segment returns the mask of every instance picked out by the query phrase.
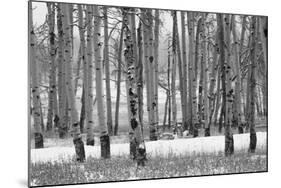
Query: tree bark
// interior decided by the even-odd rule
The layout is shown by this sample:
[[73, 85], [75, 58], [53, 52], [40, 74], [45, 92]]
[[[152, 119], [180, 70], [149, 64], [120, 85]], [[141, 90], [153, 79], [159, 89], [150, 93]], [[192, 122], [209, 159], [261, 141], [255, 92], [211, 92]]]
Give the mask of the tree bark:
[[218, 41], [219, 39], [220, 58], [221, 77], [222, 87], [222, 107], [223, 117], [225, 125], [225, 155], [228, 156], [233, 154], [234, 150], [234, 145], [233, 136], [230, 129], [230, 125], [227, 119], [226, 108], [227, 93], [226, 82], [226, 69], [227, 64], [225, 64], [225, 52], [224, 45], [225, 43], [224, 30], [223, 15], [221, 14], [217, 14], [218, 30], [219, 34]]
[[250, 89], [248, 94], [246, 95], [249, 95], [249, 113], [248, 124], [250, 128], [250, 139], [249, 150], [247, 150], [251, 153], [254, 153], [256, 148], [257, 140], [257, 138], [255, 128], [255, 96], [256, 90], [255, 92], [256, 85], [255, 70], [257, 58], [257, 46], [256, 41], [258, 41], [257, 32], [257, 24], [256, 17], [254, 16], [252, 17], [251, 30], [251, 49], [250, 53], [251, 61], [249, 72], [250, 80], [249, 78], [250, 83], [249, 85]]
[[71, 38], [68, 9], [68, 4], [62, 4], [61, 6], [63, 15], [62, 17], [63, 25], [64, 47], [64, 61], [66, 64], [66, 78], [67, 96], [69, 104], [68, 103], [70, 114], [71, 112], [71, 120], [72, 130], [73, 140], [75, 147], [76, 154], [76, 158], [78, 162], [84, 162], [85, 160], [85, 155], [84, 144], [81, 137], [78, 119], [78, 115], [76, 107], [74, 92], [73, 86], [72, 73], [72, 64], [71, 43]]
[[122, 52], [123, 40], [124, 22], [122, 21], [121, 31], [120, 36], [119, 42], [118, 55], [118, 63], [117, 84], [117, 90], [116, 101], [115, 118], [114, 135], [116, 135], [118, 134], [118, 130], [119, 122], [118, 124], [119, 118], [119, 113], [120, 95], [120, 88], [121, 82], [122, 62]]
[[65, 138], [67, 134], [68, 126], [68, 120], [67, 105], [66, 86], [65, 82], [66, 76], [65, 72], [64, 51], [64, 36], [62, 19], [63, 13], [62, 15], [61, 5], [57, 3], [57, 21], [58, 41], [58, 56], [57, 60], [58, 68], [58, 85], [59, 113], [59, 128], [58, 130], [59, 134], [59, 138]]
[[104, 158], [109, 158], [110, 156], [110, 141], [108, 133], [108, 129], [105, 120], [104, 102], [103, 89], [103, 84], [102, 77], [103, 79], [102, 70], [102, 66], [101, 47], [102, 43], [100, 41], [100, 35], [101, 37], [100, 28], [100, 24], [101, 20], [100, 16], [99, 7], [95, 5], [93, 6], [94, 22], [94, 34], [93, 32], [94, 50], [95, 64], [96, 72], [96, 89], [97, 107], [99, 123], [100, 133], [101, 153], [101, 157]]
[[109, 48], [108, 39], [109, 41], [108, 32], [108, 28], [107, 7], [105, 6], [103, 6], [104, 20], [104, 62], [105, 66], [106, 84], [106, 97], [107, 115], [107, 123], [108, 131], [109, 135], [113, 135], [112, 120], [112, 113], [111, 100], [110, 81], [110, 74], [109, 55]]
[[41, 121], [40, 119], [42, 115], [40, 112], [40, 97], [38, 79], [37, 65], [36, 58], [35, 45], [36, 47], [35, 39], [35, 35], [33, 27], [33, 22], [32, 15], [33, 17], [32, 10], [32, 2], [28, 2], [29, 12], [29, 44], [30, 48], [29, 49], [29, 68], [31, 72], [31, 83], [32, 89], [31, 87], [32, 101], [33, 108], [34, 128], [35, 149], [44, 147], [43, 137], [41, 125]]
[[[141, 129], [139, 117], [138, 112], [139, 114], [139, 108], [138, 110], [139, 105], [137, 91], [137, 81], [136, 74], [137, 76], [135, 64], [136, 66], [136, 64], [134, 56], [134, 49], [132, 38], [132, 31], [129, 29], [131, 28], [129, 22], [128, 16], [125, 16], [124, 23], [126, 25], [125, 30], [125, 36], [124, 42], [125, 46], [124, 55], [127, 66], [128, 89], [129, 98], [131, 115], [130, 124], [132, 131], [130, 135], [130, 139], [131, 143], [130, 144], [131, 150], [135, 151], [133, 156], [137, 163], [137, 166], [143, 166], [145, 165], [146, 155], [146, 151], [143, 137]], [[131, 144], [133, 140], [134, 144]]]
[[[93, 71], [93, 59], [92, 57], [93, 53], [92, 46], [92, 42], [93, 38], [95, 39], [92, 35], [93, 32], [92, 27], [93, 14], [91, 6], [87, 6], [86, 23], [87, 21], [87, 34], [86, 38], [87, 44], [87, 48], [85, 45], [84, 33], [80, 35], [81, 39], [81, 49], [83, 50], [82, 54], [84, 54], [84, 65], [83, 69], [84, 73], [85, 98], [84, 104], [85, 108], [86, 123], [87, 131], [87, 137], [86, 144], [89, 145], [94, 145], [94, 134], [93, 130], [94, 126], [93, 107], [93, 77], [92, 79]], [[94, 37], [95, 35], [97, 33], [94, 33]], [[80, 17], [82, 16], [81, 14]], [[97, 91], [97, 86], [96, 89]]]

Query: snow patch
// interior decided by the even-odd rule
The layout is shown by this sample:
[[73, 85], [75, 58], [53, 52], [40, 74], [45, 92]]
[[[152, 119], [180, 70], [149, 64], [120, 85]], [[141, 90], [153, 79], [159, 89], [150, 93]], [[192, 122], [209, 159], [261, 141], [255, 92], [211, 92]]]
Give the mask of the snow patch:
[[[224, 151], [224, 143], [225, 139], [224, 136], [214, 136], [210, 137], [201, 137], [185, 139], [166, 140], [150, 141], [146, 142], [146, 150], [148, 155], [151, 156], [163, 155], [165, 157], [172, 153], [174, 155], [188, 154], [197, 153], [197, 154], [204, 153], [216, 153]], [[53, 148], [31, 149], [31, 163], [44, 162], [59, 162], [65, 160], [70, 160], [74, 158], [75, 152], [74, 147], [51, 147]], [[247, 150], [249, 145], [250, 139], [249, 133], [244, 134], [234, 134], [234, 151], [246, 149]], [[111, 144], [111, 156], [120, 156], [129, 155], [129, 143], [123, 143], [121, 144]], [[86, 157], [100, 158], [101, 153], [100, 146], [89, 146], [85, 145]], [[257, 149], [262, 149], [267, 147], [267, 132], [257, 132]]]

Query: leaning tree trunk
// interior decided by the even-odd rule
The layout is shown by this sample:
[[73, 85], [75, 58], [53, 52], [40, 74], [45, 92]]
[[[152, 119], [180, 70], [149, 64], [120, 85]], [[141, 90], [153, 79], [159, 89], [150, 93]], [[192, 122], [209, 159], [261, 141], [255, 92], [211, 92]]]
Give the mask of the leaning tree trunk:
[[260, 23], [259, 24], [260, 27], [259, 28], [260, 36], [262, 44], [263, 59], [264, 61], [265, 68], [264, 73], [265, 71], [264, 84], [264, 89], [262, 90], [266, 91], [264, 93], [263, 99], [264, 97], [264, 110], [266, 117], [267, 115], [267, 111], [268, 107], [267, 106], [268, 102], [268, 98], [267, 94], [268, 90], [268, 80], [267, 82], [268, 76], [268, 72], [267, 53], [268, 46], [267, 40], [268, 34], [267, 17], [260, 17], [259, 20]]
[[106, 97], [107, 115], [107, 123], [108, 131], [109, 135], [113, 135], [112, 120], [112, 113], [111, 100], [110, 81], [110, 74], [109, 55], [109, 48], [108, 39], [109, 41], [108, 32], [108, 28], [107, 7], [105, 6], [103, 6], [104, 22], [104, 61], [105, 67], [106, 85]]
[[[233, 136], [230, 129], [230, 123], [228, 120], [226, 112], [227, 106], [226, 102], [227, 98], [226, 78], [226, 71], [227, 73], [225, 62], [225, 51], [224, 47], [225, 43], [224, 30], [223, 15], [221, 14], [217, 14], [218, 30], [219, 34], [218, 38], [219, 42], [220, 56], [221, 79], [222, 85], [222, 99], [223, 97], [222, 104], [222, 108], [223, 108], [222, 112], [224, 112], [223, 117], [225, 121], [225, 155], [228, 156], [233, 154], [234, 150], [234, 145]], [[227, 25], [226, 28], [228, 27]]]
[[114, 135], [116, 136], [118, 132], [119, 122], [118, 124], [119, 118], [119, 113], [120, 95], [121, 81], [122, 63], [122, 52], [123, 38], [124, 24], [122, 20], [121, 32], [120, 35], [118, 51], [118, 65], [117, 70], [118, 68], [117, 77], [117, 89], [116, 100], [115, 117]]
[[100, 28], [100, 24], [101, 20], [100, 16], [99, 7], [95, 5], [93, 8], [94, 9], [93, 14], [94, 12], [94, 33], [93, 37], [94, 45], [95, 69], [96, 67], [96, 89], [97, 107], [99, 123], [100, 133], [101, 153], [101, 157], [104, 158], [109, 158], [110, 156], [110, 139], [108, 133], [108, 129], [106, 124], [104, 106], [103, 85], [102, 77], [103, 79], [102, 70], [102, 65], [101, 48], [100, 35], [101, 37]]
[[77, 161], [81, 162], [85, 161], [85, 154], [84, 145], [80, 132], [78, 116], [75, 100], [72, 75], [72, 63], [71, 44], [70, 23], [69, 24], [68, 4], [62, 4], [61, 6], [63, 15], [62, 18], [63, 23], [64, 49], [64, 61], [66, 64], [66, 80], [67, 96], [69, 104], [68, 103], [70, 114], [71, 112], [71, 121], [72, 129], [73, 141], [75, 146], [76, 156]]
[[143, 166], [145, 165], [146, 155], [146, 151], [140, 123], [138, 114], [139, 112], [139, 108], [138, 110], [139, 105], [137, 91], [138, 87], [137, 86], [137, 82], [138, 78], [135, 77], [139, 74], [137, 74], [135, 64], [136, 66], [134, 55], [134, 47], [132, 37], [132, 31], [129, 29], [131, 28], [129, 22], [128, 16], [125, 16], [124, 23], [126, 25], [125, 30], [125, 34], [126, 36], [124, 42], [125, 46], [124, 55], [127, 66], [128, 87], [129, 93], [128, 91], [129, 96], [130, 108], [131, 114], [130, 125], [133, 132], [130, 135], [130, 147], [133, 148], [134, 153], [133, 154], [134, 158], [137, 162], [138, 167], [139, 166]]
[[248, 124], [250, 128], [250, 137], [249, 152], [254, 153], [256, 148], [257, 140], [255, 128], [255, 89], [256, 87], [255, 70], [257, 58], [256, 60], [257, 48], [256, 40], [257, 41], [258, 41], [257, 32], [257, 24], [256, 17], [253, 16], [252, 18], [251, 29], [251, 49], [250, 53], [251, 61], [249, 72], [250, 76], [249, 82], [250, 80], [250, 85], [249, 83], [250, 88], [249, 93], [246, 95], [249, 95], [249, 113]]
[[65, 138], [67, 134], [68, 127], [68, 123], [67, 102], [66, 90], [65, 79], [66, 75], [65, 72], [64, 51], [64, 36], [62, 22], [62, 13], [61, 6], [59, 3], [57, 6], [57, 21], [58, 41], [58, 49], [57, 51], [58, 55], [57, 59], [58, 69], [58, 93], [59, 113], [59, 128], [58, 130], [59, 134], [59, 138]]
[[32, 10], [32, 2], [29, 2], [29, 30], [29, 46], [30, 44], [29, 53], [29, 59], [31, 75], [31, 82], [32, 88], [31, 92], [32, 96], [33, 114], [34, 122], [34, 130], [35, 148], [42, 148], [44, 147], [42, 130], [41, 127], [41, 121], [40, 119], [42, 115], [40, 112], [40, 97], [38, 79], [37, 64], [36, 60], [35, 43], [35, 35], [33, 27]]

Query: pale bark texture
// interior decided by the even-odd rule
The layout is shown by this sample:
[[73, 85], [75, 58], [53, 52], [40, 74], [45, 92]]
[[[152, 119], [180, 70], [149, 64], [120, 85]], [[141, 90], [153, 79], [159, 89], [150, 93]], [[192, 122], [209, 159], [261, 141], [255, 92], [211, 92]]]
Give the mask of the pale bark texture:
[[[189, 103], [187, 99], [187, 59], [186, 40], [185, 17], [185, 12], [181, 12], [181, 25], [182, 49], [182, 67], [181, 65], [182, 71], [182, 93], [184, 99], [183, 102], [185, 102], [185, 113], [183, 117], [183, 130], [188, 130], [189, 126], [190, 118], [190, 113], [188, 113], [188, 108]], [[179, 44], [179, 41], [178, 42]]]
[[103, 88], [103, 77], [102, 72], [103, 74], [102, 67], [101, 46], [102, 44], [100, 40], [101, 36], [100, 26], [101, 20], [99, 8], [98, 6], [93, 6], [94, 22], [94, 31], [93, 35], [94, 47], [94, 51], [96, 75], [96, 89], [97, 107], [100, 132], [101, 153], [101, 157], [104, 158], [109, 158], [110, 156], [110, 139], [108, 134], [108, 130], [105, 117], [104, 101]]
[[257, 62], [257, 40], [258, 42], [257, 32], [258, 28], [257, 27], [257, 18], [253, 16], [251, 19], [251, 50], [250, 52], [251, 62], [249, 70], [249, 77], [250, 75], [249, 84], [249, 93], [246, 95], [249, 95], [249, 114], [248, 123], [250, 130], [250, 139], [249, 150], [247, 150], [251, 153], [254, 153], [256, 148], [257, 140], [257, 138], [255, 128], [255, 103], [256, 85], [255, 70]]
[[233, 14], [232, 17], [232, 33], [234, 44], [234, 62], [236, 74], [235, 91], [235, 97], [234, 101], [236, 109], [235, 108], [234, 118], [236, 125], [240, 131], [242, 129], [241, 124], [241, 115], [242, 117], [241, 108], [241, 74], [239, 58], [239, 51], [238, 47], [239, 42], [237, 41], [236, 28], [235, 16]]
[[227, 123], [226, 110], [226, 102], [227, 98], [226, 84], [226, 74], [225, 55], [225, 51], [224, 47], [225, 45], [224, 28], [223, 15], [219, 14], [217, 14], [218, 30], [219, 34], [218, 38], [219, 42], [220, 58], [221, 77], [222, 87], [222, 105], [223, 111], [222, 109], [223, 114], [223, 118], [225, 123], [225, 155], [228, 156], [234, 153], [234, 143], [232, 134], [230, 128], [230, 124]]
[[56, 72], [55, 59], [56, 55], [55, 38], [54, 27], [55, 23], [55, 14], [54, 3], [47, 3], [48, 14], [48, 18], [49, 38], [49, 43], [50, 47], [49, 51], [50, 55], [50, 64], [49, 81], [49, 85], [48, 102], [49, 102], [48, 106], [47, 125], [47, 131], [51, 131], [53, 127], [53, 120], [57, 119], [58, 117], [56, 97], [57, 97], [56, 86]]
[[104, 64], [105, 68], [106, 84], [106, 103], [107, 119], [107, 123], [108, 131], [109, 135], [113, 135], [112, 120], [112, 114], [111, 99], [110, 80], [110, 73], [109, 54], [109, 48], [108, 25], [108, 21], [107, 14], [108, 14], [106, 6], [103, 6], [104, 24]]
[[122, 20], [122, 22], [121, 31], [119, 40], [118, 55], [118, 65], [117, 70], [118, 68], [117, 77], [117, 89], [116, 100], [115, 117], [114, 135], [117, 135], [118, 131], [119, 123], [119, 113], [120, 95], [121, 78], [122, 66], [122, 50], [123, 42], [124, 24]]
[[139, 118], [139, 108], [138, 110], [139, 105], [137, 91], [137, 81], [136, 74], [137, 76], [135, 64], [136, 66], [136, 63], [134, 57], [134, 47], [132, 37], [132, 32], [130, 29], [129, 19], [128, 17], [130, 16], [125, 16], [124, 19], [124, 24], [126, 25], [125, 30], [125, 37], [124, 42], [125, 46], [124, 55], [127, 66], [128, 89], [129, 98], [131, 115], [130, 124], [132, 131], [130, 135], [130, 149], [134, 151], [133, 154], [133, 159], [135, 159], [137, 163], [137, 166], [143, 166], [145, 165], [146, 157], [146, 151], [143, 137]]
[[59, 134], [59, 138], [65, 138], [67, 134], [68, 126], [68, 118], [67, 103], [66, 88], [65, 79], [66, 75], [65, 72], [64, 51], [64, 35], [62, 25], [62, 13], [61, 6], [62, 5], [58, 4], [57, 9], [57, 21], [58, 41], [58, 51], [57, 49], [58, 56], [57, 60], [58, 68], [58, 94], [59, 114], [59, 128], [58, 130]]
[[85, 51], [85, 42], [84, 35], [80, 34], [81, 40], [81, 46], [82, 54], [84, 54], [83, 59], [85, 60], [83, 69], [84, 71], [84, 78], [85, 98], [84, 102], [85, 108], [86, 123], [87, 133], [87, 137], [86, 144], [89, 145], [94, 145], [94, 137], [93, 130], [94, 126], [93, 107], [93, 75], [93, 61], [92, 54], [93, 56], [92, 44], [93, 36], [92, 38], [93, 31], [92, 27], [93, 28], [92, 24], [93, 16], [92, 8], [91, 6], [87, 6], [86, 22], [87, 24], [87, 34], [86, 36], [87, 46]]
[[197, 105], [196, 100], [196, 76], [194, 66], [195, 61], [194, 50], [194, 17], [192, 12], [191, 12], [187, 14], [188, 22], [188, 27], [189, 43], [188, 66], [188, 71], [189, 97], [190, 116], [191, 121], [189, 130], [190, 132], [190, 134], [197, 136], [198, 132], [196, 126], [197, 121], [196, 106]]
[[32, 100], [33, 112], [34, 126], [34, 130], [35, 148], [42, 148], [44, 147], [43, 136], [41, 126], [41, 118], [42, 114], [40, 112], [40, 97], [38, 81], [38, 74], [36, 58], [35, 46], [36, 48], [35, 39], [35, 35], [33, 27], [33, 23], [32, 4], [30, 1], [28, 5], [29, 7], [29, 46], [30, 44], [29, 53], [29, 63], [31, 74], [31, 90]]
[[157, 132], [159, 131], [158, 128], [159, 121], [158, 106], [158, 73], [159, 55], [159, 30], [160, 22], [159, 11], [157, 8], [155, 11], [155, 18], [154, 35], [155, 39], [154, 40], [154, 69], [155, 73], [154, 78], [154, 91], [155, 113], [155, 127], [157, 128]]
[[78, 115], [76, 107], [74, 92], [73, 86], [72, 71], [72, 64], [71, 43], [71, 39], [70, 26], [68, 10], [68, 4], [65, 4], [61, 5], [63, 16], [62, 18], [63, 24], [64, 48], [64, 60], [66, 68], [66, 80], [67, 96], [69, 104], [68, 108], [71, 114], [71, 121], [72, 131], [73, 141], [75, 146], [76, 158], [78, 162], [84, 162], [85, 160], [85, 155], [84, 144], [81, 137], [78, 119]]
[[155, 121], [154, 114], [155, 116], [154, 109], [154, 99], [153, 95], [154, 91], [153, 88], [154, 84], [152, 80], [153, 80], [153, 66], [154, 62], [153, 51], [153, 42], [152, 23], [152, 19], [151, 10], [144, 10], [146, 11], [142, 11], [143, 29], [144, 52], [144, 59], [145, 75], [146, 79], [145, 80], [147, 92], [147, 107], [149, 123], [149, 134], [150, 140], [157, 140], [157, 136], [156, 132]]

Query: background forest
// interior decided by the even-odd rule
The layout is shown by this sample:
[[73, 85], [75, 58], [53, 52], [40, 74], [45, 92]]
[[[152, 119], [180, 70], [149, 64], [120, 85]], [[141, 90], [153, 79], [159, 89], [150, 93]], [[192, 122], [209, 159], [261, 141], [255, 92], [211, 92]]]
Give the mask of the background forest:
[[[38, 148], [63, 146], [75, 148], [75, 161], [82, 163], [95, 170], [90, 164], [98, 162], [87, 159], [89, 147], [100, 146], [99, 157], [110, 158], [109, 163], [124, 165], [129, 161], [124, 159], [120, 160], [110, 156], [115, 153], [117, 144], [129, 143], [127, 149], [131, 159], [137, 163], [137, 168], [144, 166], [144, 172], [137, 175], [122, 176], [116, 179], [163, 177], [216, 173], [227, 173], [266, 170], [266, 159], [260, 156], [266, 155], [266, 134], [258, 134], [267, 130], [267, 17], [225, 14], [131, 8], [73, 4], [33, 2], [29, 4], [29, 56], [30, 82], [31, 146], [34, 154]], [[154, 158], [149, 158], [149, 146], [162, 148], [150, 140], [175, 140], [168, 143], [175, 148], [187, 141], [194, 146], [196, 141], [205, 144], [205, 148], [218, 147], [216, 138], [223, 138], [218, 144], [223, 144], [223, 156], [234, 158], [224, 158], [223, 170], [215, 172], [206, 171], [204, 168], [189, 174], [190, 167], [184, 170], [177, 166], [193, 163], [192, 157], [186, 161], [177, 156], [163, 158], [164, 162], [175, 161], [176, 165], [167, 168], [168, 174], [149, 174], [144, 177], [145, 168], [157, 166]], [[46, 163], [36, 166], [36, 160], [31, 158], [35, 165], [32, 169], [34, 184], [49, 184], [55, 180], [37, 177], [35, 172], [42, 171]], [[234, 171], [230, 164], [235, 164], [245, 157], [245, 144], [249, 153], [257, 153], [259, 157], [248, 161], [243, 161], [240, 169]], [[97, 177], [85, 179], [85, 175], [77, 174], [75, 182], [108, 181], [113, 175], [104, 175], [105, 179]], [[218, 155], [204, 155], [200, 158], [206, 162], [212, 160], [216, 163], [216, 157], [222, 157]], [[45, 10], [44, 20], [36, 14], [36, 10]], [[192, 139], [195, 137], [211, 137], [207, 142]], [[235, 144], [242, 143], [241, 149]], [[47, 154], [37, 152], [38, 156]], [[238, 152], [234, 152], [234, 148], [238, 148]], [[66, 183], [73, 180], [65, 179]], [[184, 141], [177, 144], [177, 140]], [[253, 166], [257, 168], [247, 168]]]

